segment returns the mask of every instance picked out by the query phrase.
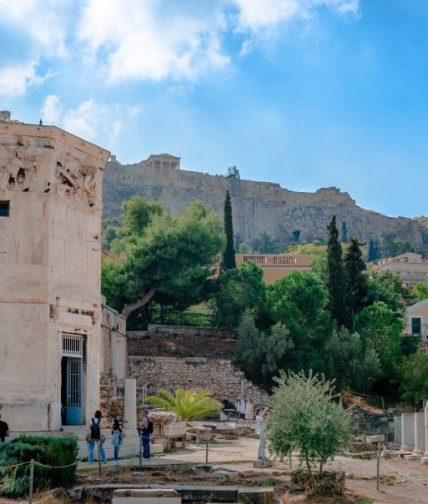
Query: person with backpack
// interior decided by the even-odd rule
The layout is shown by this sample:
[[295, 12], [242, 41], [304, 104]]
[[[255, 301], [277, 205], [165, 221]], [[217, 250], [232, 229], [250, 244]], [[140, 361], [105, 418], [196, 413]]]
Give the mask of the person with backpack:
[[140, 428], [139, 431], [142, 438], [143, 452], [143, 458], [148, 459], [150, 458], [150, 443], [151, 435], [153, 431], [153, 424], [149, 418], [147, 409], [144, 409], [141, 418]]
[[94, 462], [94, 450], [95, 444], [96, 442], [99, 450], [99, 455], [103, 463], [106, 463], [106, 456], [105, 451], [103, 445], [105, 438], [101, 433], [101, 417], [102, 415], [100, 409], [95, 412], [94, 418], [91, 418], [89, 428], [90, 430], [87, 436], [88, 448], [88, 458], [89, 462]]

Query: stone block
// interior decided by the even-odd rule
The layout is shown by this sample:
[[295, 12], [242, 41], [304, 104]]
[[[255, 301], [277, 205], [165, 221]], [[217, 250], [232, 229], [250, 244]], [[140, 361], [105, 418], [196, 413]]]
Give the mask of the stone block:
[[274, 496], [273, 489], [269, 487], [265, 488], [256, 489], [252, 488], [250, 489], [240, 488], [238, 491], [238, 502], [248, 504], [272, 504], [274, 501]]
[[112, 503], [115, 504], [181, 504], [181, 496], [174, 489], [118, 489], [113, 492], [113, 496]]

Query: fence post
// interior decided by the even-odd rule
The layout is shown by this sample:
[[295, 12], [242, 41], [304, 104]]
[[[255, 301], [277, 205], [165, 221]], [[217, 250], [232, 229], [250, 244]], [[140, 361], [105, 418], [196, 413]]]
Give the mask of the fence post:
[[206, 443], [206, 462], [204, 463], [208, 464], [208, 451], [209, 445], [209, 441], [207, 438]]
[[29, 494], [29, 504], [32, 504], [33, 499], [33, 495], [34, 475], [34, 459], [31, 459], [30, 462], [30, 467]]
[[377, 463], [376, 480], [376, 485], [377, 491], [379, 491], [379, 487], [380, 473], [380, 459], [381, 457], [379, 451], [377, 453]]

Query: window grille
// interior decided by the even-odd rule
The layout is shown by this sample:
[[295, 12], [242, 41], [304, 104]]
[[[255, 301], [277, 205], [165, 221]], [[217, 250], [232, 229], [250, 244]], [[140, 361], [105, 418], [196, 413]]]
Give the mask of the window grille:
[[63, 334], [62, 341], [62, 355], [65, 357], [83, 357], [83, 336], [67, 334]]

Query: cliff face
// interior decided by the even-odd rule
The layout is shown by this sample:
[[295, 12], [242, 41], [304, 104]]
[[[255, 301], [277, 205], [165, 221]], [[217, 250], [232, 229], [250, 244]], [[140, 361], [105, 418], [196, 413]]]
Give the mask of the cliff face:
[[135, 194], [144, 196], [151, 200], [161, 201], [170, 212], [175, 213], [185, 207], [194, 199], [198, 199], [222, 215], [226, 189], [230, 192], [232, 203], [235, 234], [239, 233], [241, 241], [251, 242], [266, 232], [285, 242], [293, 242], [293, 233], [300, 230], [300, 242], [328, 236], [326, 227], [332, 216], [336, 214], [339, 230], [342, 222], [346, 222], [348, 237], [355, 236], [361, 241], [378, 240], [380, 245], [395, 237], [409, 241], [417, 251], [428, 253], [428, 219], [423, 217], [415, 219], [390, 217], [358, 207], [350, 196], [336, 188], [319, 189], [314, 193], [296, 192], [281, 188], [278, 184], [245, 180], [182, 170], [157, 173], [149, 173], [138, 164], [123, 165], [116, 161], [107, 163], [103, 189], [105, 217], [119, 215], [121, 202]]

